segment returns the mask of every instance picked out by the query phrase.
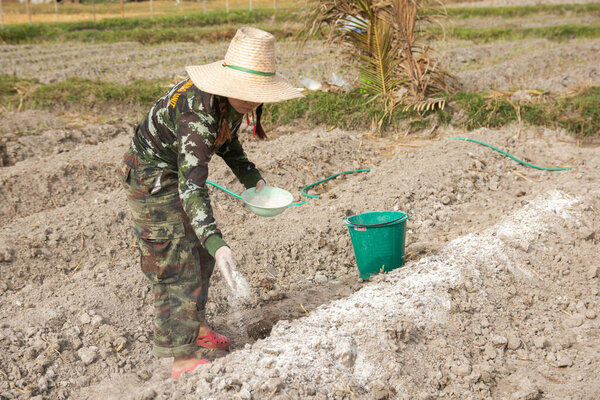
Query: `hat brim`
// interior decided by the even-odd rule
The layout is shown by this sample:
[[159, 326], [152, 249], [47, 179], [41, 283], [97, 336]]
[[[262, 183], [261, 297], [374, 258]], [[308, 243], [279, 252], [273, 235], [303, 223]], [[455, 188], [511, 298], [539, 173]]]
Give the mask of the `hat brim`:
[[196, 87], [205, 92], [252, 102], [261, 103], [268, 103], [277, 102], [304, 97], [301, 93], [288, 82], [285, 78], [278, 74], [271, 76], [264, 76], [236, 70], [229, 68], [223, 66], [223, 60], [213, 63], [197, 66], [186, 66], [185, 68], [191, 79]]

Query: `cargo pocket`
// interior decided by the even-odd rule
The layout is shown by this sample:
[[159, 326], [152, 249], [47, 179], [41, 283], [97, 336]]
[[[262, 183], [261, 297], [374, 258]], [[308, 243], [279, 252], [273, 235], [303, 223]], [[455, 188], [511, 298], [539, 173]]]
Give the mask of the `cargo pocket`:
[[141, 204], [143, 207], [139, 210], [134, 210], [134, 218], [135, 224], [134, 229], [137, 236], [144, 239], [164, 240], [182, 238], [186, 236], [186, 229], [184, 221], [187, 218], [181, 206], [181, 202], [177, 191], [162, 192], [161, 190], [160, 195], [148, 195]]
[[149, 277], [153, 282], [156, 278], [157, 283], [161, 283], [165, 284], [177, 282], [182, 271], [179, 260], [178, 239], [161, 239], [139, 238], [138, 242], [141, 255], [141, 268], [145, 275]]
[[128, 182], [131, 169], [131, 166], [127, 165], [124, 159], [119, 163], [119, 164], [116, 169], [116, 172], [117, 176], [125, 188], [128, 188]]
[[134, 222], [134, 232], [138, 238], [160, 241], [185, 237], [187, 231], [184, 221], [188, 218], [183, 210], [176, 185], [167, 180], [168, 186], [162, 186], [165, 181], [166, 170], [147, 165], [131, 169], [130, 187], [128, 195], [130, 207], [132, 211]]

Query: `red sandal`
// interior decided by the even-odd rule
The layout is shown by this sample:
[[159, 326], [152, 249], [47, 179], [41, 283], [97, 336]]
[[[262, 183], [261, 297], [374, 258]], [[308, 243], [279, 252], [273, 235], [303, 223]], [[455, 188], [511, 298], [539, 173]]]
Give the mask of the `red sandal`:
[[192, 372], [200, 365], [206, 364], [210, 364], [210, 361], [209, 361], [205, 359], [201, 359], [192, 366], [188, 367], [176, 372], [174, 371], [172, 372], [171, 377], [175, 379], [179, 379], [184, 372]]
[[211, 328], [206, 335], [201, 336], [199, 335], [196, 340], [197, 345], [205, 348], [212, 349], [225, 349], [229, 348], [231, 343], [229, 338], [223, 335], [215, 333]]

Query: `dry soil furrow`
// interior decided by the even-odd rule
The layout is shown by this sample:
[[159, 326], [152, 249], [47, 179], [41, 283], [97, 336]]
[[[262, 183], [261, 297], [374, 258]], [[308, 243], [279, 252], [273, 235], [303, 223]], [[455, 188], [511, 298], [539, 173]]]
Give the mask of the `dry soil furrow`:
[[42, 110], [32, 110], [18, 111], [14, 110], [10, 112], [4, 112], [0, 114], [0, 118], [2, 121], [0, 128], [0, 138], [7, 140], [5, 141], [17, 140], [17, 137], [24, 135], [35, 135], [50, 129], [58, 129], [65, 128], [67, 122], [51, 112]]
[[[54, 155], [75, 150], [80, 151], [79, 147], [86, 145], [94, 146], [120, 136], [125, 135], [131, 137], [133, 133], [133, 127], [127, 124], [109, 124], [99, 125], [93, 124], [73, 127], [63, 126], [57, 129], [44, 129], [43, 127], [49, 125], [60, 125], [65, 123], [56, 119], [52, 114], [35, 112], [8, 118], [4, 128], [6, 132], [2, 134], [6, 143], [6, 158], [9, 166], [29, 158], [45, 159], [50, 158]], [[14, 126], [18, 123], [22, 122], [22, 118], [30, 116], [30, 121]], [[28, 133], [27, 128], [32, 129]], [[15, 130], [7, 130], [11, 128]]]
[[[3, 206], [0, 212], [1, 226], [6, 226], [13, 220], [27, 216], [33, 215], [41, 211], [64, 206], [82, 197], [91, 202], [95, 193], [105, 193], [120, 186], [115, 174], [116, 164], [126, 149], [131, 139], [128, 135], [122, 135], [101, 144], [80, 146], [76, 151], [46, 157], [41, 160], [30, 159], [9, 167], [0, 168], [0, 196]], [[32, 142], [37, 138], [32, 136]]]
[[[516, 87], [536, 88], [545, 90], [558, 91], [579, 84], [597, 84], [600, 80], [597, 67], [600, 41], [596, 39], [579, 39], [562, 42], [556, 42], [539, 39], [528, 39], [519, 41], [482, 44], [458, 41], [435, 45], [444, 64], [457, 75], [465, 90], [510, 89]], [[59, 81], [74, 76], [126, 83], [136, 79], [171, 78], [185, 76], [184, 66], [213, 60], [220, 57], [224, 47], [210, 44], [207, 50], [199, 54], [192, 45], [183, 43], [151, 46], [144, 46], [129, 42], [123, 49], [90, 44], [82, 45], [80, 52], [96, 54], [92, 60], [80, 55], [76, 58], [57, 61], [58, 67], [48, 68], [48, 63], [34, 60], [24, 64], [20, 58], [34, 49], [16, 50], [14, 54], [0, 59], [0, 67], [9, 70], [17, 66], [16, 75], [23, 77], [36, 77], [45, 82]], [[278, 69], [296, 85], [301, 86], [300, 77], [305, 76], [320, 80], [327, 80], [334, 71], [353, 83], [358, 73], [353, 66], [340, 71], [342, 63], [342, 48], [327, 46], [320, 41], [307, 43], [300, 58], [296, 52], [296, 43], [282, 43], [278, 45]], [[54, 48], [58, 58], [62, 53], [70, 51], [62, 44], [46, 45]]]
[[[417, 150], [400, 147], [395, 157], [378, 165], [374, 171], [367, 174], [350, 176], [332, 181], [324, 190], [322, 198], [304, 206], [291, 208], [275, 220], [266, 220], [239, 210], [239, 204], [228, 202], [226, 195], [218, 191], [213, 192], [215, 207], [216, 219], [225, 221], [224, 238], [232, 244], [255, 281], [261, 282], [267, 297], [285, 296], [291, 286], [297, 293], [314, 282], [341, 282], [351, 285], [355, 277], [355, 265], [351, 245], [343, 219], [344, 215], [375, 210], [403, 210], [409, 213], [407, 258], [414, 259], [438, 251], [444, 243], [461, 235], [491, 226], [503, 216], [517, 209], [548, 188], [559, 184], [567, 190], [594, 180], [586, 161], [594, 158], [594, 151], [589, 149], [577, 149], [573, 143], [558, 143], [549, 148], [547, 143], [556, 133], [546, 132], [547, 138], [537, 132], [529, 132], [528, 140], [515, 140], [516, 126], [505, 131], [481, 130], [475, 134], [477, 138], [493, 144], [534, 163], [549, 166], [571, 163], [577, 168], [573, 171], [557, 172], [539, 171], [524, 167], [484, 147], [464, 142], [447, 142]], [[215, 304], [226, 304], [226, 292], [214, 292]], [[294, 274], [289, 271], [301, 271], [301, 277], [283, 285]], [[440, 159], [436, 154], [446, 155]]]
[[[531, 203], [502, 219], [488, 229], [452, 240], [439, 254], [418, 261], [379, 279], [351, 296], [319, 308], [306, 318], [278, 323], [269, 337], [200, 369], [183, 382], [166, 386], [161, 382], [147, 382], [151, 388], [161, 394], [181, 398], [212, 397], [222, 399], [234, 397], [260, 397], [275, 393], [294, 398], [312, 397], [319, 393], [331, 396], [343, 389], [367, 400], [403, 395], [407, 398], [458, 395], [466, 399], [493, 398], [524, 392], [523, 398], [549, 393], [593, 398], [597, 393], [596, 388], [576, 382], [596, 380], [594, 362], [600, 355], [598, 342], [591, 340], [599, 327], [594, 308], [598, 306], [596, 280], [580, 282], [560, 305], [540, 302], [545, 299], [565, 295], [561, 285], [572, 283], [571, 277], [557, 276], [545, 261], [554, 257], [553, 250], [571, 246], [560, 242], [579, 234], [579, 225], [592, 215], [589, 200], [598, 193], [578, 198], [560, 191], [550, 191], [534, 198]], [[112, 381], [108, 379], [97, 386], [81, 392], [93, 398]], [[574, 245], [579, 252], [594, 251], [593, 242], [583, 240]], [[587, 274], [585, 263], [577, 263], [571, 267], [573, 274]], [[544, 350], [549, 344], [537, 345], [540, 335], [535, 328], [543, 325], [542, 340], [553, 344], [552, 350]], [[547, 361], [552, 365], [532, 370], [531, 362]], [[522, 268], [522, 260], [528, 257], [542, 262]]]
[[537, 28], [549, 26], [558, 26], [570, 24], [575, 25], [598, 25], [600, 22], [600, 17], [592, 14], [585, 15], [564, 15], [542, 14], [535, 14], [524, 17], [512, 18], [504, 18], [495, 16], [485, 17], [458, 18], [450, 19], [451, 24], [448, 24], [447, 29], [452, 29], [452, 27], [483, 29], [484, 28]]
[[[131, 128], [109, 126], [92, 126], [78, 130], [48, 131], [39, 136], [24, 136], [12, 142], [8, 148], [11, 159], [28, 156], [32, 157], [13, 166], [0, 169], [0, 196], [6, 205], [0, 212], [2, 225], [6, 225], [14, 219], [34, 214], [42, 210], [63, 206], [80, 197], [92, 198], [95, 193], [103, 193], [119, 186], [113, 170], [130, 141]], [[372, 146], [366, 144], [358, 151], [361, 141], [356, 134], [337, 131], [326, 133], [297, 133], [294, 137], [283, 137], [273, 142], [259, 143], [255, 141], [244, 140], [250, 159], [254, 160], [272, 184], [293, 190], [311, 182], [338, 172], [331, 165], [340, 165], [345, 170], [373, 164], [367, 159], [374, 155]], [[215, 161], [211, 166], [211, 179], [240, 192], [244, 189], [231, 172], [218, 157], [214, 157]], [[301, 136], [310, 136], [311, 140], [300, 146], [296, 145], [293, 151], [286, 150]], [[39, 141], [44, 141], [47, 145], [40, 148]], [[65, 153], [54, 153], [71, 150]], [[38, 160], [35, 156], [43, 158]]]
[[[184, 66], [211, 62], [222, 58], [227, 48], [227, 44], [221, 43], [203, 45], [200, 52], [196, 43], [174, 43], [154, 45], [142, 45], [137, 42], [111, 45], [101, 44], [78, 44], [73, 51], [70, 44], [53, 44], [18, 46], [5, 46], [12, 51], [0, 58], [0, 70], [8, 71], [24, 78], [36, 78], [46, 83], [61, 81], [70, 77], [76, 77], [124, 83], [128, 83], [136, 79], [171, 79], [178, 76], [186, 76]], [[278, 72], [291, 79], [295, 84], [299, 84], [298, 77], [302, 75], [319, 78], [328, 77], [331, 72], [338, 72], [340, 52], [340, 47], [324, 47], [321, 41], [310, 41], [304, 47], [303, 51], [299, 57], [296, 42], [283, 42], [277, 44], [276, 50], [278, 58]], [[40, 58], [31, 55], [39, 52], [43, 54]]]
[[598, 67], [600, 60], [600, 39], [595, 39], [587, 41], [574, 41], [557, 48], [546, 50], [534, 51], [527, 54], [520, 54], [516, 57], [487, 67], [457, 73], [458, 78], [464, 90], [473, 91], [484, 91], [492, 89], [507, 90], [518, 88], [531, 89], [558, 92], [577, 85], [598, 85], [600, 81], [600, 67]]
[[[127, 43], [101, 44], [63, 44], [65, 43], [21, 46], [17, 45], [5, 46], [10, 52], [0, 59], [0, 67], [6, 71], [13, 71], [20, 77], [35, 77], [46, 83], [56, 82], [74, 76], [83, 78], [109, 80], [125, 83], [137, 78], [149, 79], [173, 76], [174, 70], [167, 74], [156, 75], [156, 71], [166, 72], [156, 67], [162, 65], [176, 63], [181, 64], [176, 72], [181, 76], [184, 72], [182, 63], [199, 63], [212, 61], [221, 56], [226, 49], [226, 44], [208, 44], [203, 47], [203, 52], [198, 52], [197, 45], [190, 43], [179, 43], [174, 50], [172, 44], [149, 46], [129, 42]], [[31, 55], [40, 53], [39, 58]]]
[[[584, 195], [597, 173], [597, 164], [582, 162], [594, 156], [593, 149], [577, 149], [573, 143], [559, 143], [549, 148], [548, 137], [556, 137], [556, 133], [528, 131], [522, 142], [516, 139], [514, 128], [503, 131], [479, 130], [475, 136], [535, 162], [550, 165], [567, 157], [579, 159], [578, 170], [565, 173], [536, 173], [516, 167], [513, 161], [470, 143], [448, 142], [417, 150], [400, 147], [396, 155], [384, 162], [373, 172], [332, 181], [319, 201], [287, 211], [276, 219], [261, 219], [242, 209], [239, 201], [212, 190], [216, 217], [236, 255], [256, 297], [242, 307], [242, 314], [236, 314], [228, 303], [227, 293], [218, 273], [214, 276], [208, 312], [210, 319], [218, 329], [232, 336], [235, 344], [250, 343], [269, 334], [272, 326], [280, 320], [300, 317], [302, 304], [312, 313], [315, 307], [357, 289], [357, 275], [350, 242], [341, 218], [345, 213], [397, 208], [409, 212], [408, 237], [409, 260], [437, 253], [444, 242], [493, 225], [505, 215], [519, 208], [552, 186]], [[0, 344], [10, 357], [0, 360], [0, 367], [9, 373], [16, 385], [36, 391], [42, 378], [54, 385], [49, 389], [53, 396], [61, 393], [60, 381], [75, 389], [95, 384], [110, 372], [122, 374], [139, 369], [138, 381], [164, 382], [164, 376], [154, 372], [167, 367], [150, 361], [149, 326], [151, 307], [143, 277], [137, 268], [136, 251], [131, 245], [133, 236], [129, 227], [130, 220], [122, 189], [98, 193], [95, 202], [83, 197], [65, 206], [31, 215], [2, 228], [0, 236], [4, 293], [0, 301], [3, 319], [15, 322], [3, 327], [2, 336], [12, 338]], [[261, 159], [267, 168], [304, 156], [306, 165], [322, 160], [319, 172], [351, 162], [360, 143], [354, 133], [323, 132], [301, 132], [265, 143], [246, 142], [246, 146], [253, 160], [263, 153], [271, 155]], [[267, 171], [267, 180], [291, 186], [306, 173], [296, 166], [297, 172], [281, 175]], [[559, 266], [584, 268], [587, 251], [577, 255], [565, 254]], [[226, 168], [216, 164], [211, 179], [226, 181]], [[61, 351], [70, 364], [64, 364], [39, 337], [47, 338], [53, 347]], [[588, 222], [578, 235], [592, 238]], [[101, 160], [121, 155], [114, 145], [111, 154], [101, 156]], [[107, 153], [110, 142], [98, 146], [97, 153]], [[506, 238], [517, 249], [524, 245], [517, 239]], [[239, 329], [239, 315], [247, 326]], [[128, 350], [126, 354], [116, 354], [116, 348]], [[20, 368], [18, 360], [28, 360]], [[518, 177], [513, 169], [529, 180]], [[586, 214], [593, 215], [593, 207]]]

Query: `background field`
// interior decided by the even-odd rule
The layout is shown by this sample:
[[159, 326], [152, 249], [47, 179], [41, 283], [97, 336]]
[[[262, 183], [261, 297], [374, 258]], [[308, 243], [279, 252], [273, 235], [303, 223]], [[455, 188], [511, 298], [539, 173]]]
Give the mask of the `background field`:
[[[152, 1], [152, 14], [150, 7], [150, 1], [136, 2], [125, 2], [123, 9], [126, 18], [137, 17], [165, 16], [204, 13], [206, 7], [206, 12], [221, 11], [226, 11], [226, 0], [211, 0], [201, 1], [182, 1], [178, 3], [171, 1]], [[67, 1], [58, 4], [59, 22], [93, 21], [94, 13], [91, 1], [77, 4]], [[14, 1], [3, 0], [2, 4], [6, 24], [28, 23], [27, 4]], [[56, 22], [54, 2], [45, 3], [31, 4], [30, 9], [33, 22]], [[122, 14], [120, 1], [96, 1], [95, 10], [97, 20], [108, 18], [119, 18]], [[281, 9], [300, 8], [305, 6], [305, 0], [275, 0], [275, 7]], [[252, 9], [274, 9], [274, 0], [252, 0]], [[228, 0], [229, 10], [249, 10], [249, 1], [234, 0]]]
[[[148, 3], [126, 3], [127, 18], [121, 19], [119, 4], [97, 4], [98, 23], [90, 22], [89, 5], [61, 4], [61, 24], [53, 22], [53, 5], [32, 5], [34, 24], [22, 23], [24, 4], [2, 1], [7, 25], [0, 35], [0, 398], [72, 399], [232, 399], [399, 399], [599, 399], [600, 333], [600, 191], [600, 35], [597, 2], [505, 0], [453, 4], [445, 27], [447, 36], [430, 41], [441, 64], [455, 76], [455, 91], [440, 95], [447, 101], [444, 110], [416, 112], [399, 107], [380, 132], [373, 129], [383, 110], [358, 91], [359, 69], [341, 46], [328, 44], [317, 37], [298, 47], [302, 3], [254, 2], [257, 10], [244, 12], [245, 2], [231, 2], [232, 12], [202, 12], [203, 2], [155, 3], [155, 19], [147, 17]], [[304, 76], [326, 84], [335, 72], [350, 84], [350, 90], [305, 91], [305, 99], [266, 106], [267, 142], [252, 140], [249, 127], [242, 126], [242, 145], [270, 184], [288, 189], [299, 201], [301, 187], [337, 172], [372, 167], [373, 172], [342, 176], [314, 189], [322, 197], [270, 220], [253, 215], [239, 201], [211, 187], [210, 192], [215, 218], [252, 289], [251, 299], [235, 306], [218, 271], [213, 276], [207, 313], [210, 325], [233, 339], [231, 352], [200, 352], [213, 363], [176, 383], [168, 377], [169, 362], [151, 357], [153, 302], [139, 262], [124, 192], [113, 171], [129, 144], [136, 125], [158, 97], [185, 76], [184, 66], [221, 59], [238, 25], [258, 26], [275, 33], [278, 71], [301, 89]], [[409, 213], [405, 267], [361, 283], [343, 216], [377, 210], [400, 210]], [[242, 186], [217, 156], [211, 161], [209, 179], [240, 193]], [[483, 146], [448, 138], [467, 137], [490, 143], [527, 162], [547, 167], [574, 167], [560, 172], [531, 169]]]

